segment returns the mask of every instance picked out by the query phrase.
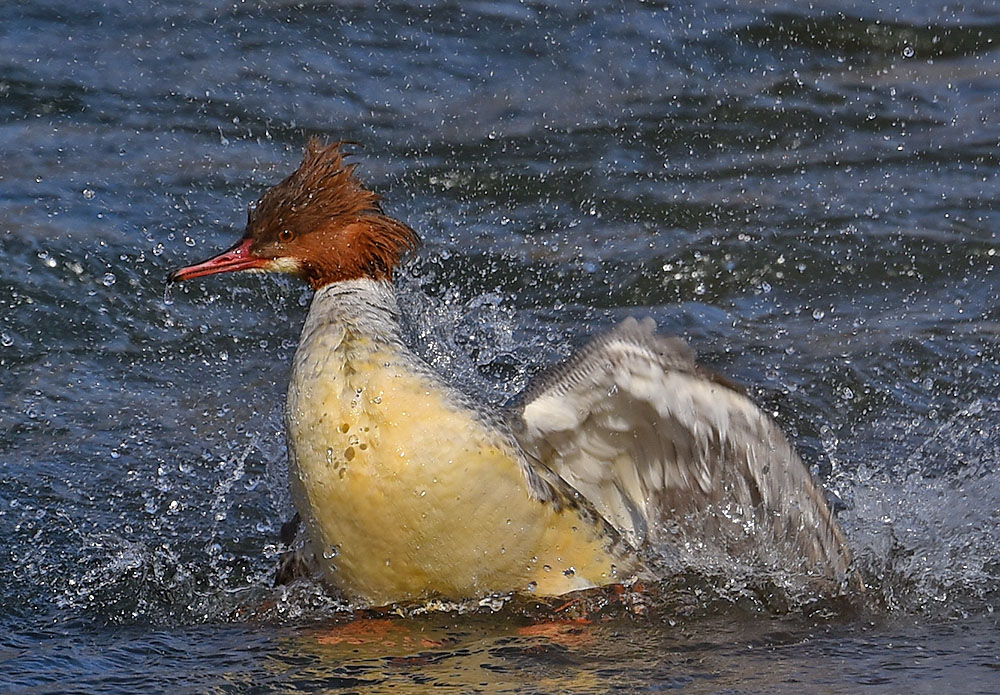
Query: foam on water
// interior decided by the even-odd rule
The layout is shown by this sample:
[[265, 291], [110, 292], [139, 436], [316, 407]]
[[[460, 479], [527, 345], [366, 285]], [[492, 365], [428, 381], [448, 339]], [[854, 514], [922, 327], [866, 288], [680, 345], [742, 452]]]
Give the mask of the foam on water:
[[[883, 610], [954, 617], [993, 612], [1000, 583], [1000, 525], [995, 515], [1000, 506], [1000, 407], [995, 399], [978, 398], [939, 422], [918, 419], [878, 423], [874, 429], [889, 444], [882, 459], [874, 458], [860, 465], [849, 481], [841, 479], [836, 486], [852, 498], [852, 507], [843, 518], [855, 548], [856, 560], [869, 585], [872, 600]], [[907, 441], [903, 448], [893, 445]]]

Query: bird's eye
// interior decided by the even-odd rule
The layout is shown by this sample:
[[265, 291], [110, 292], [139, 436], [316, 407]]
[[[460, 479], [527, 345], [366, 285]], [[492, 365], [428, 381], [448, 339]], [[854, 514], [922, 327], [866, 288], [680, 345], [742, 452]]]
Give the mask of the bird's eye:
[[281, 242], [285, 243], [290, 242], [294, 238], [294, 234], [291, 230], [287, 229], [282, 229], [278, 234], [278, 238]]

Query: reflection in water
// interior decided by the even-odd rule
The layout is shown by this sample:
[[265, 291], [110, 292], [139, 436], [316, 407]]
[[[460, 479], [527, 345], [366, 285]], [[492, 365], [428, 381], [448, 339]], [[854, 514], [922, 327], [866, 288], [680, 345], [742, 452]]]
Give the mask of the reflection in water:
[[[282, 669], [280, 680], [289, 692], [326, 688], [346, 691], [363, 686], [366, 692], [425, 692], [431, 687], [447, 692], [561, 692], [600, 693], [628, 691], [640, 683], [657, 683], [660, 689], [681, 689], [685, 692], [717, 692], [732, 689], [739, 692], [796, 692], [807, 682], [811, 692], [842, 692], [845, 678], [870, 686], [899, 684], [899, 675], [945, 659], [953, 650], [971, 646], [981, 639], [997, 645], [997, 639], [975, 629], [957, 642], [928, 649], [900, 635], [890, 658], [885, 636], [871, 636], [868, 628], [835, 623], [808, 624], [799, 619], [777, 619], [739, 613], [692, 623], [677, 622], [668, 629], [653, 629], [641, 619], [618, 616], [595, 622], [561, 621], [533, 624], [515, 618], [430, 616], [420, 619], [372, 620], [306, 630], [280, 641], [274, 663]], [[979, 657], [974, 677], [963, 683], [973, 686], [987, 675], [991, 658]], [[937, 636], [954, 639], [955, 629], [944, 627]]]

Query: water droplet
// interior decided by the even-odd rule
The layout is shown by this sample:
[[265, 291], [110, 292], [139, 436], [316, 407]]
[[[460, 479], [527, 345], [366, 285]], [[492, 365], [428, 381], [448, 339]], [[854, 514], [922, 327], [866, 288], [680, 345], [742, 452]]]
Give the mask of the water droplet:
[[37, 254], [39, 259], [41, 259], [46, 266], [51, 268], [56, 267], [57, 261], [49, 255], [47, 251], [42, 251]]
[[102, 280], [102, 284], [107, 287], [110, 287], [115, 284], [117, 279], [115, 275], [109, 272], [104, 275]]
[[906, 46], [903, 50], [903, 56], [906, 58], [912, 58], [915, 54], [914, 48], [911, 46]]
[[14, 341], [13, 337], [6, 333], [0, 333], [0, 345], [7, 347], [13, 345]]
[[82, 192], [83, 197], [88, 200], [92, 200], [95, 196], [95, 192], [93, 189], [85, 188]]
[[813, 319], [818, 321], [823, 319], [826, 313], [822, 310], [817, 308], [813, 310], [812, 315]]
[[347, 447], [344, 452], [344, 457], [347, 461], [351, 461], [355, 455], [355, 451], [353, 447]]
[[159, 256], [163, 253], [164, 249], [164, 245], [161, 243], [157, 243], [152, 247], [152, 252], [154, 256]]
[[340, 552], [339, 546], [335, 545], [331, 546], [322, 553], [323, 557], [328, 560], [335, 558], [339, 556]]

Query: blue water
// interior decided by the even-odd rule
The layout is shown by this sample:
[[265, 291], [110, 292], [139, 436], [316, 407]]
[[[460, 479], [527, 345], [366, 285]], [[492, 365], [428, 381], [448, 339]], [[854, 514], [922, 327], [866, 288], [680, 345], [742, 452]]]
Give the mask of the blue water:
[[[0, 643], [0, 693], [243, 692], [609, 692], [995, 692], [999, 690], [1000, 464], [1000, 243], [1000, 8], [996, 4], [786, 3], [434, 3], [76, 3], [0, 4]], [[753, 587], [737, 576], [667, 580], [644, 617], [613, 608], [591, 623], [553, 622], [518, 606], [402, 618], [359, 616], [315, 585], [272, 589], [280, 526], [289, 512], [280, 403], [309, 292], [292, 281], [251, 276], [201, 280], [165, 293], [167, 271], [228, 246], [241, 231], [247, 205], [293, 168], [312, 134], [363, 143], [356, 156], [362, 175], [425, 240], [398, 280], [409, 333], [419, 352], [458, 383], [500, 404], [589, 335], [628, 315], [648, 315], [695, 345], [705, 363], [741, 382], [783, 425], [824, 484], [845, 502], [840, 516], [869, 589], [849, 605], [823, 605]]]

